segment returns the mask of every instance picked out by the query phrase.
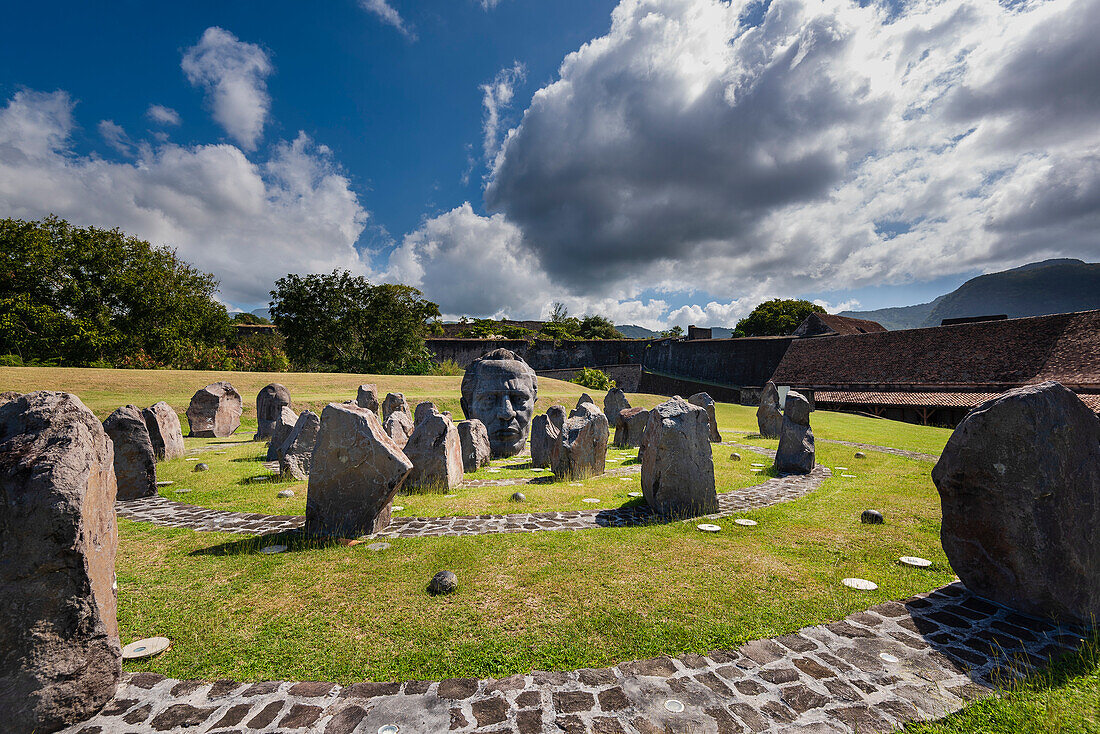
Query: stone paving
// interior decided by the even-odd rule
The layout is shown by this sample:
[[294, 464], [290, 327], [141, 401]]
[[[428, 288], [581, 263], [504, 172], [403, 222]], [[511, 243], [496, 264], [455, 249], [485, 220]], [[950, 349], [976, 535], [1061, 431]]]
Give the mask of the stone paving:
[[899, 602], [886, 602], [833, 623], [805, 628], [794, 634], [749, 642], [736, 649], [628, 662], [610, 668], [521, 674], [499, 680], [452, 679], [440, 681], [366, 682], [343, 686], [326, 682], [211, 682], [167, 679], [151, 673], [127, 674], [113, 701], [94, 719], [66, 730], [65, 734], [136, 734], [184, 730], [197, 733], [312, 732], [319, 734], [356, 734], [433, 732], [647, 734], [694, 734], [886, 732], [912, 721], [939, 718], [988, 693], [996, 686], [1080, 647], [1083, 631], [1028, 617], [971, 595], [960, 583]]
[[[939, 460], [939, 455], [930, 454], [870, 444], [833, 439], [814, 438], [819, 442], [843, 445], [866, 451], [874, 451], [911, 459], [935, 462]], [[775, 451], [745, 444], [740, 444], [723, 440], [722, 445], [735, 445], [743, 448], [760, 451], [769, 451], [773, 456]], [[757, 433], [744, 431], [730, 430], [723, 433], [734, 433], [759, 437]]]
[[[551, 530], [578, 530], [648, 524], [658, 521], [643, 502], [628, 506], [604, 509], [469, 516], [430, 517], [395, 517], [384, 531], [377, 533], [376, 537], [418, 537], [470, 535], [512, 532], [531, 532]], [[210, 509], [177, 502], [158, 496], [116, 503], [116, 514], [127, 519], [193, 530], [263, 535], [296, 530], [304, 524], [304, 516], [277, 516]], [[759, 485], [718, 495], [720, 512], [707, 517], [719, 517], [797, 499], [816, 489], [831, 473], [827, 467], [817, 466], [809, 475], [772, 478]]]

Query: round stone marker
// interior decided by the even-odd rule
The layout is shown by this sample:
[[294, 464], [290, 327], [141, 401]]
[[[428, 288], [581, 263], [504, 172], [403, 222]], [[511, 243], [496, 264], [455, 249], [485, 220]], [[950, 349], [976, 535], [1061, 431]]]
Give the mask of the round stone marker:
[[664, 702], [664, 707], [669, 711], [673, 713], [682, 713], [685, 709], [685, 705], [681, 701], [674, 699], [669, 699]]
[[741, 461], [742, 457], [739, 453], [735, 452], [730, 455], [729, 459], [732, 461]]
[[199, 463], [194, 466], [193, 472], [200, 472], [209, 470], [208, 464], [204, 463]]
[[160, 487], [169, 486], [175, 483], [173, 482], [175, 481], [168, 480], [164, 480], [162, 481], [158, 481], [156, 482], [156, 486]]
[[282, 545], [277, 544], [264, 547], [258, 551], [262, 554], [276, 554], [284, 552], [287, 550], [287, 545]]
[[526, 498], [524, 494], [520, 492], [516, 492], [511, 495], [510, 500], [514, 502], [523, 502]]
[[491, 467], [486, 471], [493, 473], [498, 473], [502, 470], [500, 469], [495, 467]]
[[864, 459], [866, 458], [866, 454], [862, 451], [858, 451], [854, 453], [854, 458], [859, 459]]
[[752, 467], [765, 467], [766, 465], [762, 463], [754, 463], [756, 462], [752, 463], [751, 464]]
[[382, 551], [391, 547], [391, 544], [383, 542], [376, 542], [366, 546], [368, 550], [375, 551]]
[[452, 571], [440, 571], [434, 576], [429, 584], [428, 589], [429, 593], [435, 595], [451, 593], [456, 590], [458, 584], [457, 577]]
[[884, 524], [884, 517], [878, 510], [869, 509], [862, 512], [860, 518], [861, 522], [865, 524]]
[[387, 725], [383, 725], [377, 730], [377, 734], [398, 734], [399, 730], [398, 726], [394, 724]]
[[845, 466], [836, 466], [835, 469], [839, 471], [847, 471], [849, 468]]
[[447, 494], [449, 495], [444, 495], [444, 498], [455, 498], [459, 495], [455, 494]]
[[697, 525], [697, 529], [701, 531], [711, 533], [718, 533], [721, 529], [720, 525], [706, 523], [702, 523]]
[[857, 478], [856, 475], [855, 475], [844, 473], [845, 474], [841, 474], [842, 478], [848, 478], [850, 479]]
[[185, 461], [194, 462], [200, 461], [199, 457], [189, 457], [185, 459]]
[[188, 488], [182, 488], [174, 490], [176, 494], [181, 494], [188, 493], [192, 492], [192, 490]]
[[642, 492], [633, 491], [635, 492], [629, 492], [627, 496], [637, 498], [644, 496]]
[[620, 478], [620, 481], [624, 481], [628, 482], [633, 481], [633, 479], [629, 477]]
[[569, 487], [570, 486], [583, 486], [583, 484], [581, 483], [570, 483]]
[[857, 578], [846, 578], [842, 580], [842, 584], [849, 587], [857, 590], [870, 591], [877, 590], [878, 588], [877, 584], [868, 580]]
[[883, 652], [879, 654], [879, 658], [888, 663], [894, 664], [899, 662], [899, 659], [895, 656], [891, 654]]
[[295, 494], [293, 490], [289, 489], [278, 491], [277, 496], [279, 498], [284, 498], [282, 499], [293, 497]]
[[596, 503], [600, 502], [600, 499], [596, 498], [585, 498], [581, 501], [588, 503]]
[[404, 507], [400, 505], [392, 505], [391, 507], [391, 511], [401, 511], [405, 508]]
[[899, 559], [902, 564], [917, 568], [928, 568], [932, 566], [932, 561], [918, 557], [910, 556], [903, 556]]
[[135, 641], [123, 647], [122, 652], [123, 659], [137, 659], [149, 657], [160, 653], [168, 649], [171, 643], [169, 639], [164, 637], [155, 637]]
[[750, 519], [742, 518], [737, 518], [734, 522], [739, 525], [749, 527], [758, 525], [757, 522]]

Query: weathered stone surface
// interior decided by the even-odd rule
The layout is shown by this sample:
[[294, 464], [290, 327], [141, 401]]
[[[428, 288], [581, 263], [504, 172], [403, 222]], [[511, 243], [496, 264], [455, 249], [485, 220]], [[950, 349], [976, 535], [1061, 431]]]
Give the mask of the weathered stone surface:
[[117, 547], [117, 529], [114, 510], [116, 494], [112, 445], [99, 421], [73, 394], [42, 391], [27, 394], [0, 407], [0, 708], [5, 732], [53, 731], [89, 718], [113, 697], [121, 675], [121, 650], [118, 638], [114, 566]]
[[422, 401], [416, 405], [413, 416], [413, 421], [414, 427], [419, 425], [424, 419], [432, 415], [438, 415], [441, 413], [434, 404], [428, 401]]
[[408, 415], [410, 422], [413, 416], [411, 410], [405, 397], [402, 393], [388, 393], [382, 405], [382, 415], [378, 416], [383, 420], [387, 418], [395, 412], [402, 412]]
[[5, 391], [0, 393], [0, 405], [2, 405], [17, 399], [23, 395], [21, 393], [14, 391]]
[[117, 409], [103, 423], [104, 430], [113, 443], [114, 457], [113, 462], [117, 488], [117, 500], [127, 500], [156, 495], [156, 459], [151, 439], [143, 414], [136, 406], [128, 405]]
[[720, 434], [715, 409], [715, 402], [707, 392], [701, 392], [693, 395], [688, 398], [688, 402], [702, 408], [707, 411], [709, 428], [710, 441], [714, 443], [718, 443], [722, 440]]
[[441, 571], [434, 575], [429, 584], [428, 589], [429, 593], [434, 595], [447, 594], [451, 593], [457, 589], [458, 583], [457, 577], [452, 571]]
[[312, 457], [307, 494], [305, 530], [309, 534], [353, 537], [378, 531], [389, 525], [392, 500], [413, 468], [412, 463], [384, 430], [376, 414], [368, 409], [331, 403], [322, 411], [321, 422]]
[[624, 409], [618, 415], [615, 426], [614, 445], [625, 448], [630, 447], [641, 447], [644, 432], [649, 416], [649, 411], [641, 407]]
[[270, 435], [267, 456], [267, 461], [277, 461], [281, 459], [284, 445], [289, 437], [293, 432], [299, 416], [289, 407], [283, 407]]
[[182, 457], [185, 451], [181, 425], [178, 415], [166, 402], [161, 401], [143, 410], [142, 414], [149, 432], [155, 455], [160, 460], [169, 460]]
[[532, 421], [530, 444], [531, 450], [531, 462], [533, 467], [549, 468], [551, 464], [551, 456], [554, 446], [560, 439], [561, 429], [566, 419], [566, 414], [564, 406], [556, 405], [550, 407], [545, 414], [537, 416]]
[[461, 385], [461, 406], [465, 417], [481, 420], [488, 432], [493, 457], [507, 457], [517, 455], [525, 448], [537, 397], [538, 379], [534, 372], [521, 357], [506, 349], [495, 349], [473, 362], [466, 368]]
[[1100, 542], [1096, 539], [1100, 521], [1100, 420], [1074, 393], [1055, 381], [1014, 389], [973, 409], [955, 429], [931, 475], [940, 495], [943, 515], [941, 541], [953, 569], [971, 592], [1032, 614], [1080, 623], [1094, 624], [1100, 617]]
[[186, 412], [191, 436], [210, 438], [224, 438], [232, 435], [239, 426], [242, 412], [242, 398], [229, 382], [219, 381], [206, 386], [195, 393]]
[[377, 386], [374, 384], [363, 384], [358, 387], [356, 403], [359, 407], [365, 408], [374, 412], [381, 418]]
[[563, 425], [559, 439], [552, 447], [551, 456], [551, 469], [557, 478], [576, 480], [604, 474], [609, 431], [607, 417], [593, 404], [588, 404], [594, 409], [585, 415], [580, 415], [567, 419]]
[[414, 430], [413, 418], [407, 412], [400, 410], [396, 410], [387, 417], [383, 423], [383, 427], [386, 433], [396, 442], [399, 447], [403, 449]]
[[775, 467], [780, 473], [795, 474], [807, 474], [813, 469], [815, 461], [815, 443], [813, 434], [809, 424], [809, 404], [804, 396], [793, 390], [788, 392], [786, 399], [786, 410], [783, 417], [779, 444], [775, 458]]
[[611, 389], [606, 395], [603, 404], [603, 411], [607, 417], [610, 425], [615, 426], [620, 411], [632, 408], [622, 389], [616, 387]]
[[460, 447], [464, 472], [474, 472], [490, 463], [491, 453], [487, 429], [481, 421], [473, 419], [458, 422], [457, 426], [460, 442]]
[[271, 436], [281, 413], [282, 408], [292, 406], [291, 396], [288, 389], [284, 385], [277, 383], [270, 383], [259, 391], [256, 398], [256, 404], [258, 429], [252, 440], [262, 440]]
[[718, 511], [708, 421], [706, 411], [681, 399], [666, 401], [649, 412], [641, 453], [642, 462], [641, 477], [643, 496], [654, 511], [663, 516], [686, 517], [710, 514]]
[[413, 464], [413, 468], [405, 482], [404, 491], [430, 491], [447, 490], [462, 482], [463, 466], [461, 444], [458, 432], [449, 417], [435, 413], [422, 418], [421, 422], [416, 426], [404, 449], [404, 453]]
[[862, 511], [860, 519], [862, 524], [884, 524], [884, 517], [879, 511], [871, 509]]
[[280, 449], [280, 473], [285, 476], [289, 476], [297, 480], [305, 480], [309, 475], [313, 452], [320, 427], [320, 417], [312, 411], [305, 410], [299, 416], [291, 432]]
[[775, 383], [768, 381], [761, 394], [760, 403], [757, 412], [758, 428], [761, 436], [773, 438], [779, 438], [782, 428], [782, 412], [780, 411], [778, 390]]

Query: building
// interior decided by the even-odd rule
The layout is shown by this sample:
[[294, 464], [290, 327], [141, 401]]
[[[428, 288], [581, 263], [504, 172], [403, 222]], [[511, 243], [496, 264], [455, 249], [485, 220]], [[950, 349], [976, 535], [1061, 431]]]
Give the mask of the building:
[[918, 329], [834, 335], [828, 338], [795, 338], [770, 379], [809, 395], [818, 409], [860, 412], [921, 424], [956, 425], [971, 408], [1011, 388], [1053, 379], [1075, 391], [1091, 409], [1100, 413], [1100, 310], [1075, 313], [959, 324]]
[[799, 338], [825, 336], [850, 335], [856, 334], [884, 332], [888, 330], [880, 324], [874, 321], [815, 312], [808, 316], [791, 335]]

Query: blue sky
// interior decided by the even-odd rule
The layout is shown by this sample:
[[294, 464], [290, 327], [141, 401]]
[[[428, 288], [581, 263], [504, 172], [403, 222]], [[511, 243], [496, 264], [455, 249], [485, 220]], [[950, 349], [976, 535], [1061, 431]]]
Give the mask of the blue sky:
[[1100, 86], [1094, 78], [1100, 43], [1084, 31], [1100, 14], [1100, 0], [1056, 0], [1011, 8], [982, 0], [923, 4], [910, 10], [825, 0], [787, 0], [769, 5], [711, 0], [427, 0], [337, 0], [327, 3], [70, 4], [61, 11], [27, 3], [7, 9], [8, 26], [20, 29], [0, 49], [0, 215], [33, 218], [52, 212], [82, 224], [116, 227], [177, 249], [183, 257], [221, 278], [223, 299], [233, 307], [255, 309], [280, 274], [346, 267], [370, 278], [416, 284], [449, 315], [539, 317], [558, 299], [577, 313], [606, 312], [618, 323], [731, 325], [764, 298], [802, 296], [839, 308], [905, 305], [929, 300], [977, 274], [1057, 255], [1097, 260], [1100, 213]]

